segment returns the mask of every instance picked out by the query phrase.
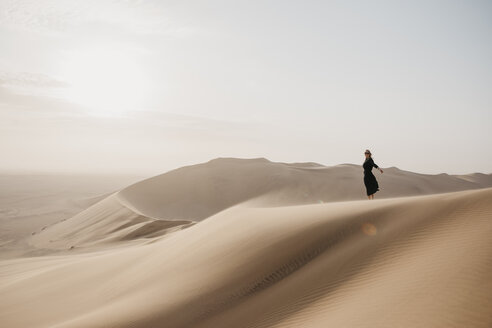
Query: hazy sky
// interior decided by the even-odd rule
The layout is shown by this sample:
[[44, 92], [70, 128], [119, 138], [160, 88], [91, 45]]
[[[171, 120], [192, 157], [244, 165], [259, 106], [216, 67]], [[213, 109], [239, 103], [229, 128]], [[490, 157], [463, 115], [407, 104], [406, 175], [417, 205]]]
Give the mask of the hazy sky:
[[217, 157], [265, 158], [280, 162], [316, 162], [326, 165], [346, 163], [362, 164], [366, 147], [372, 150], [375, 162], [384, 168], [392, 166], [421, 173], [492, 173], [492, 1], [264, 1], [208, 0], [190, 1], [42, 0], [18, 1], [0, 0], [0, 171], [81, 172], [157, 174], [182, 166], [204, 162]]

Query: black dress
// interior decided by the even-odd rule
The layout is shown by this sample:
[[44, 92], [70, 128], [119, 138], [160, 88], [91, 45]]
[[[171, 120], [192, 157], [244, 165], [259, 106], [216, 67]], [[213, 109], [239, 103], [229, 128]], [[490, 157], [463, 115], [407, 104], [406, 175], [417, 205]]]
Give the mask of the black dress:
[[368, 196], [373, 194], [377, 191], [379, 191], [379, 186], [377, 181], [373, 173], [372, 172], [372, 167], [379, 168], [374, 162], [372, 158], [369, 157], [369, 158], [365, 160], [363, 164], [364, 172], [364, 183], [366, 188], [366, 192]]

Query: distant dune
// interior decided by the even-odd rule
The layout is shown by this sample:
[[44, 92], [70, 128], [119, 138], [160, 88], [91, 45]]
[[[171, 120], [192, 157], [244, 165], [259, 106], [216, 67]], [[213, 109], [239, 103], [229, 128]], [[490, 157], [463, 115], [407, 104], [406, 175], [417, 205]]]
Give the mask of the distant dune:
[[[250, 159], [218, 158], [205, 163], [183, 167], [136, 183], [120, 191], [118, 196], [126, 205], [142, 215], [164, 219], [192, 220], [199, 221], [227, 208], [246, 201], [253, 201], [268, 206], [277, 206], [367, 199], [364, 186], [362, 165], [344, 164], [328, 167], [314, 163], [286, 163], [272, 162], [264, 158]], [[415, 173], [401, 170], [395, 167], [383, 168], [384, 173], [375, 172], [381, 190], [375, 194], [377, 198], [386, 198], [432, 194], [488, 187], [492, 187], [492, 174], [487, 175], [478, 173], [456, 176], [445, 174], [432, 175]]]
[[263, 159], [220, 158], [204, 163], [185, 167], [135, 183], [105, 197], [74, 216], [55, 223], [26, 238], [26, 244], [39, 251], [36, 257], [22, 257], [0, 260], [0, 322], [2, 327], [51, 327], [62, 328], [85, 327], [196, 327], [200, 328], [233, 327], [473, 327], [492, 327], [492, 242], [492, 175], [476, 173], [467, 175], [427, 175], [383, 167], [384, 174], [375, 173], [382, 189], [371, 202], [365, 198], [361, 166], [349, 164], [327, 167], [314, 163], [276, 163]]

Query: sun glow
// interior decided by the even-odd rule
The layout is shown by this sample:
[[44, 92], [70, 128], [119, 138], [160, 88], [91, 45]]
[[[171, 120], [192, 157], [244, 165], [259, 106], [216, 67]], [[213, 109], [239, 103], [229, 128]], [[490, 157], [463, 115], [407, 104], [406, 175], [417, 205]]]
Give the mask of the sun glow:
[[62, 64], [62, 76], [70, 85], [66, 91], [65, 96], [68, 100], [83, 106], [95, 115], [112, 116], [119, 115], [131, 110], [140, 110], [145, 100], [145, 92], [148, 86], [146, 77], [135, 56], [128, 51], [104, 48], [89, 48], [74, 53], [70, 53]]

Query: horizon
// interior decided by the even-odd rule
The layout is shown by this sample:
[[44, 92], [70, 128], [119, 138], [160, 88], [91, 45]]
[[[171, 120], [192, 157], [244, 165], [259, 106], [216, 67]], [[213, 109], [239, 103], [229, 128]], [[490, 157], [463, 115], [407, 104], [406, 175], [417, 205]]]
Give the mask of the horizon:
[[[0, 170], [0, 175], [9, 176], [30, 176], [28, 175], [37, 176], [90, 176], [113, 177], [121, 176], [124, 177], [128, 177], [149, 178], [164, 174], [182, 168], [201, 164], [201, 165], [209, 163], [211, 161], [225, 159], [253, 160], [266, 159], [268, 162], [278, 164], [316, 164], [325, 167], [332, 167], [344, 165], [360, 166], [362, 171], [362, 165], [347, 162], [331, 165], [326, 165], [321, 163], [309, 161], [310, 162], [303, 162], [297, 161], [291, 162], [273, 161], [265, 157], [248, 158], [228, 157], [216, 157], [207, 161], [188, 164], [170, 169], [165, 171], [155, 172], [142, 172], [138, 173], [132, 172], [93, 172], [75, 171], [71, 172], [67, 171], [32, 171]], [[445, 172], [433, 173], [429, 173], [413, 171], [395, 166], [387, 166], [389, 167], [379, 166], [384, 169], [396, 169], [400, 171], [409, 172], [425, 175], [438, 175], [445, 174], [453, 176], [464, 175], [482, 174], [487, 175], [492, 175], [492, 172], [477, 172], [479, 171], [455, 174]]]
[[378, 165], [424, 174], [464, 174], [492, 172], [492, 140], [490, 133], [492, 118], [492, 45], [489, 41], [492, 30], [492, 3], [477, 0], [465, 2], [437, 0], [406, 3], [351, 1], [244, 1], [224, 2], [220, 0], [179, 2], [172, 1], [52, 0], [42, 1], [0, 1], [0, 36], [3, 50], [0, 54], [0, 172], [45, 172], [49, 174], [93, 174], [154, 175], [221, 157], [246, 158], [266, 157], [273, 162], [313, 162], [328, 166], [363, 163], [365, 148], [371, 150]]

